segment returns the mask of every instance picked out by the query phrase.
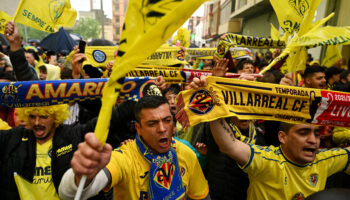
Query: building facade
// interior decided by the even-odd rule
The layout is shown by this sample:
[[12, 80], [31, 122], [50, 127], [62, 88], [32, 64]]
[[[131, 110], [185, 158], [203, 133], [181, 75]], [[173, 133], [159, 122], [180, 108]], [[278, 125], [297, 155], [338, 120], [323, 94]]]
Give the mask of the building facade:
[[112, 0], [112, 21], [113, 37], [113, 41], [119, 43], [121, 34], [123, 27], [124, 22], [127, 8], [128, 2], [128, 0]]

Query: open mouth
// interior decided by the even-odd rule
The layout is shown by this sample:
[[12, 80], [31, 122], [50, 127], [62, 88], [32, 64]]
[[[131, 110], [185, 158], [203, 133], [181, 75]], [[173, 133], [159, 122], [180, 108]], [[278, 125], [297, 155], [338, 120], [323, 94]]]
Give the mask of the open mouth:
[[313, 155], [317, 150], [317, 148], [304, 148], [303, 151]]
[[163, 138], [159, 140], [159, 143], [162, 148], [166, 148], [170, 146], [169, 145], [170, 143], [168, 138]]
[[41, 134], [45, 131], [45, 127], [43, 126], [35, 126], [33, 127], [33, 131], [35, 131], [37, 133]]

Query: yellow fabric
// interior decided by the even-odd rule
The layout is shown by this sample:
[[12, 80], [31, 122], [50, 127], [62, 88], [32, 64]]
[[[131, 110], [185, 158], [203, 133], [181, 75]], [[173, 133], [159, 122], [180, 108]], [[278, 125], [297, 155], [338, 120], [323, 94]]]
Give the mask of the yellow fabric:
[[85, 50], [85, 54], [87, 58], [87, 60], [92, 66], [97, 67], [106, 67], [108, 61], [114, 61], [114, 57], [117, 50], [118, 50], [118, 46], [86, 46]]
[[57, 66], [49, 64], [45, 64], [44, 66], [46, 67], [47, 72], [47, 76], [46, 80], [61, 80], [60, 75], [60, 68]]
[[292, 33], [299, 30], [300, 26], [302, 20], [305, 15], [305, 12], [309, 9], [311, 0], [292, 1], [288, 0], [270, 0], [270, 2], [277, 16], [279, 23], [281, 27], [284, 32]]
[[280, 39], [279, 31], [275, 28], [273, 24], [271, 22], [270, 26], [271, 24], [271, 32], [270, 30], [271, 34], [270, 32], [271, 36], [271, 39], [276, 40]]
[[255, 127], [252, 121], [249, 122], [249, 128], [248, 126], [249, 131], [249, 133], [248, 131], [249, 136], [246, 136], [242, 134], [238, 127], [233, 124], [234, 123], [229, 123], [230, 126], [236, 139], [237, 139], [245, 143], [254, 144], [256, 143], [256, 139], [257, 135]]
[[190, 46], [190, 31], [188, 29], [181, 27], [177, 32], [177, 37], [176, 39], [180, 41], [180, 46], [185, 47], [186, 47], [186, 48]]
[[348, 151], [341, 149], [319, 150], [314, 161], [306, 166], [301, 166], [294, 163], [287, 158], [279, 147], [264, 147], [255, 145], [251, 145], [251, 153], [249, 162], [243, 167], [244, 171], [248, 173], [250, 184], [248, 190], [248, 200], [263, 199], [305, 199], [303, 198], [295, 198], [303, 196], [306, 197], [325, 188], [327, 177], [337, 172], [344, 170], [349, 173], [348, 163], [349, 159]]
[[146, 76], [151, 77], [163, 76], [163, 77], [167, 83], [183, 83], [185, 80], [183, 76], [181, 75], [181, 71], [179, 70], [167, 70], [149, 69], [139, 69], [137, 68], [132, 70], [125, 76], [130, 77], [142, 77]]
[[350, 146], [350, 130], [349, 128], [339, 127], [335, 127], [333, 130], [332, 138], [333, 142], [337, 144], [339, 146]]
[[[196, 92], [192, 90], [182, 91], [178, 97], [178, 106], [184, 101], [185, 108], [178, 114], [179, 118], [183, 115], [184, 119], [188, 119], [189, 126], [193, 126], [201, 122], [211, 121], [219, 118], [235, 116], [242, 120], [261, 119], [283, 121], [290, 123], [307, 123], [306, 120], [311, 118], [309, 110], [311, 102], [310, 98], [321, 97], [321, 90], [315, 89], [287, 86], [275, 84], [247, 81], [209, 76], [207, 80], [208, 85], [204, 88], [200, 88]], [[188, 126], [182, 123], [183, 126], [188, 127]]]
[[[290, 55], [288, 68], [289, 72], [293, 72], [297, 71], [298, 66], [300, 70], [304, 68], [298, 55], [305, 55], [305, 50], [301, 47], [313, 47], [318, 46], [323, 44], [312, 39], [319, 37], [314, 34], [321, 35], [322, 40], [326, 40], [333, 39], [335, 33], [333, 32], [327, 35], [322, 34], [322, 33], [326, 27], [320, 28], [323, 25], [332, 17], [334, 16], [334, 12], [327, 17], [313, 23], [312, 22], [314, 15], [318, 5], [320, 4], [321, 0], [317, 0], [309, 1], [306, 0], [296, 3], [296, 1], [288, 1], [288, 3], [291, 3], [293, 8], [304, 8], [298, 11], [301, 17], [300, 26], [298, 20], [287, 24], [292, 24], [289, 29], [284, 29], [286, 37], [293, 32], [293, 37], [288, 39], [286, 47], [282, 53], [276, 58], [263, 70], [259, 73], [262, 74], [267, 71], [279, 61], [285, 57]], [[281, 10], [274, 6], [280, 5], [286, 6], [286, 0], [280, 1], [273, 0], [271, 2], [278, 17], [285, 10]], [[284, 26], [284, 21], [282, 22], [279, 18], [280, 27]], [[336, 45], [336, 43], [332, 44], [329, 43], [329, 45]], [[282, 17], [289, 17], [287, 15]], [[300, 60], [295, 61], [296, 58]], [[333, 30], [334, 26], [330, 29]], [[284, 13], [290, 13], [288, 11]]]
[[30, 200], [44, 199], [53, 200], [58, 200], [59, 198], [53, 183], [52, 177], [51, 172], [52, 174], [51, 167], [51, 160], [52, 140], [51, 140], [41, 145], [37, 143], [36, 167], [33, 182], [32, 184], [17, 174], [14, 174], [15, 181], [18, 189], [19, 193], [21, 199]]
[[10, 20], [11, 22], [12, 17], [3, 11], [0, 10], [0, 34], [4, 34], [5, 29], [6, 25]]
[[202, 57], [213, 56], [215, 52], [216, 48], [187, 48], [186, 50], [186, 54], [190, 56], [191, 57]]
[[327, 48], [325, 56], [322, 61], [322, 66], [331, 67], [340, 59], [342, 58], [341, 54], [339, 50], [338, 46], [334, 45], [330, 46], [327, 46]]
[[346, 45], [350, 44], [350, 26], [344, 27], [336, 27], [326, 26], [328, 27], [323, 27], [318, 29], [312, 30], [308, 32], [304, 35], [299, 37], [293, 41], [294, 42], [290, 44], [290, 47], [297, 46], [301, 46], [312, 47], [319, 46], [340, 45]]
[[36, 168], [34, 177], [33, 181], [33, 185], [38, 185], [36, 186], [40, 187], [40, 191], [44, 191], [48, 197], [52, 197], [49, 199], [59, 199], [55, 189], [52, 177], [51, 164], [52, 139], [48, 141], [41, 145], [37, 142], [36, 161]]
[[0, 130], [8, 130], [12, 128], [8, 125], [8, 123], [4, 121], [0, 118]]
[[43, 0], [21, 0], [17, 8], [16, 12], [14, 16], [14, 21], [39, 30], [47, 32], [56, 32], [61, 26], [68, 27], [72, 27], [75, 23], [76, 18], [77, 14], [76, 10], [72, 9], [69, 0], [57, 0], [53, 1]]
[[238, 34], [228, 33], [224, 38], [220, 40], [218, 45], [217, 50], [215, 53], [215, 57], [222, 58], [223, 58], [230, 47], [235, 46], [239, 46], [253, 48], [284, 48], [285, 46], [285, 42], [280, 40], [274, 40], [270, 38], [268, 38], [249, 36], [240, 35]]
[[137, 66], [154, 52], [160, 46], [180, 27], [205, 0], [199, 0], [195, 1], [191, 0], [178, 1], [176, 0], [158, 1], [152, 4], [148, 2], [136, 0], [129, 1], [125, 20], [124, 28], [121, 35], [120, 45], [118, 49], [118, 55], [114, 64], [112, 73], [108, 81], [103, 88], [102, 104], [95, 130], [96, 136], [103, 145], [106, 141], [111, 115], [112, 109], [118, 97], [122, 84], [118, 80], [123, 77], [131, 70]]
[[[107, 166], [107, 168], [110, 172], [112, 177], [111, 187], [113, 187], [114, 193], [114, 199], [147, 199], [148, 180], [150, 167], [150, 163], [140, 154], [135, 141], [133, 141], [121, 146], [120, 149], [113, 150], [110, 162]], [[187, 195], [192, 199], [202, 199], [208, 195], [209, 189], [208, 184], [204, 176], [194, 152], [185, 145], [180, 142], [176, 141], [175, 144], [178, 161], [183, 184]]]
[[156, 50], [156, 52], [155, 52], [145, 60], [141, 63], [144, 65], [167, 65], [184, 64], [188, 64], [186, 60], [185, 59], [185, 52], [178, 47], [174, 48], [168, 47], [170, 48], [161, 48]]

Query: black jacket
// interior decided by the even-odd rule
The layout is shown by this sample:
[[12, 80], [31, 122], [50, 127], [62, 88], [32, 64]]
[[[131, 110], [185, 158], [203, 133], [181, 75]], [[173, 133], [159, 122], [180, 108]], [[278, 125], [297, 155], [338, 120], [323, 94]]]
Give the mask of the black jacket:
[[9, 55], [13, 68], [14, 69], [17, 80], [21, 81], [38, 80], [38, 78], [33, 70], [30, 68], [28, 63], [25, 57], [24, 50], [23, 48], [13, 52], [10, 52]]
[[[31, 130], [17, 127], [6, 131], [0, 131], [0, 177], [1, 175], [0, 184], [0, 192], [2, 196], [1, 199], [19, 199], [19, 197], [16, 185], [14, 181], [13, 173], [16, 172], [30, 182], [33, 182], [33, 178], [35, 173], [36, 161], [36, 139]], [[62, 125], [56, 128], [52, 143], [51, 162], [51, 170], [54, 186], [58, 192], [58, 187], [62, 177], [66, 170], [70, 169], [70, 162], [73, 156], [74, 151], [77, 149], [77, 145], [84, 140], [84, 135], [88, 132], [93, 132], [96, 120], [94, 120], [84, 125]]]

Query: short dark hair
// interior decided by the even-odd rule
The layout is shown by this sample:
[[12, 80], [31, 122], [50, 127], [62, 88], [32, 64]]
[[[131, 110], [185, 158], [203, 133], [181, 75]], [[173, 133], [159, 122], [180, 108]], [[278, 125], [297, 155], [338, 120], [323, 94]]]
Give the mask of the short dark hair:
[[25, 50], [25, 53], [33, 54], [31, 55], [33, 56], [35, 60], [39, 61], [40, 60], [38, 54], [32, 49], [29, 49]]
[[284, 132], [287, 133], [288, 133], [291, 127], [297, 124], [293, 124], [284, 122], [280, 122], [279, 130]]
[[308, 78], [312, 76], [314, 73], [321, 72], [326, 73], [325, 67], [321, 66], [309, 66], [308, 68], [307, 66], [304, 72], [304, 78]]
[[165, 94], [169, 92], [173, 93], [177, 95], [180, 91], [178, 88], [172, 87], [168, 87], [170, 88], [166, 88], [166, 89], [162, 91], [162, 95], [165, 96]]
[[[136, 103], [134, 107], [134, 112], [137, 123], [141, 121], [141, 113], [142, 109], [153, 108], [157, 108], [162, 105], [164, 104], [168, 104], [168, 100], [165, 97], [161, 96], [144, 96]], [[170, 108], [169, 109], [170, 111]]]
[[253, 61], [249, 59], [243, 59], [245, 60], [241, 60], [238, 64], [237, 68], [239, 69], [237, 70], [242, 70], [245, 64], [252, 64], [253, 66]]
[[326, 79], [328, 82], [328, 78], [329, 79], [334, 75], [340, 74], [342, 71], [341, 69], [334, 67], [329, 67], [331, 68], [327, 68], [326, 73]]
[[47, 74], [47, 69], [45, 65], [42, 65], [38, 67], [39, 71], [42, 73]]
[[0, 69], [0, 79], [4, 79], [10, 81], [16, 81], [16, 80], [12, 74], [8, 72], [5, 71], [1, 71]]
[[350, 71], [347, 70], [343, 71], [340, 75], [340, 79], [345, 79], [346, 80], [348, 75], [350, 72]]

